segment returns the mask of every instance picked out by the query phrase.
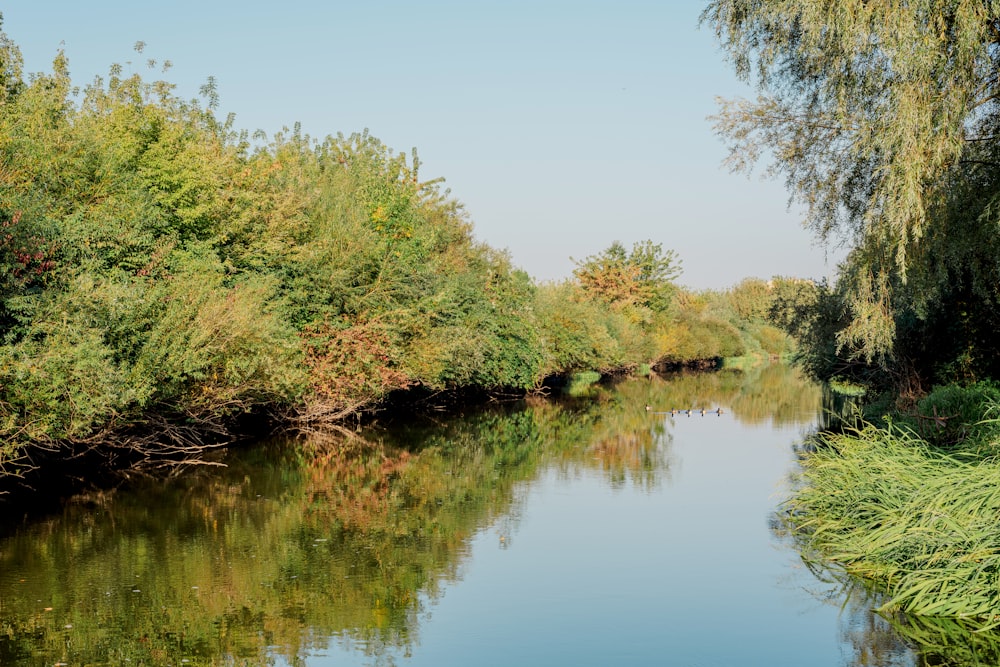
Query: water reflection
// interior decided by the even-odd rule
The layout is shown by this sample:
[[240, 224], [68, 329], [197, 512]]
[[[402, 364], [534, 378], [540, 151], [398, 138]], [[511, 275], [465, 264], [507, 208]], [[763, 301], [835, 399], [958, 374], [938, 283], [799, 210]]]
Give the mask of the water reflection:
[[680, 373], [663, 378], [663, 387], [655, 386], [652, 406], [657, 410], [686, 409], [691, 407], [697, 411], [704, 407], [709, 413], [703, 418], [716, 417], [709, 412], [722, 405], [741, 423], [749, 425], [768, 424], [778, 426], [814, 424], [823, 399], [822, 387], [806, 380], [797, 369], [780, 363], [755, 367], [747, 371], [725, 370], [714, 373]]
[[[874, 611], [888, 600], [882, 592], [840, 570], [832, 569], [825, 563], [807, 562], [818, 584], [825, 585], [812, 591], [817, 597], [841, 608], [839, 624], [843, 642], [850, 652], [849, 666], [908, 666], [991, 667], [1000, 664], [1000, 631], [979, 631], [957, 619], [912, 616], [899, 612], [882, 614]], [[784, 527], [775, 528], [784, 540], [790, 538]]]
[[652, 488], [669, 467], [667, 430], [631, 405], [636, 385], [620, 391], [607, 389], [598, 400], [555, 403], [536, 401], [431, 425], [366, 432], [359, 436], [315, 435], [305, 440], [273, 442], [233, 455], [226, 470], [197, 471], [171, 482], [139, 481], [128, 492], [90, 495], [67, 505], [63, 515], [16, 532], [0, 546], [0, 664], [32, 664], [41, 656], [46, 662], [171, 664], [213, 664], [234, 658], [260, 664], [280, 655], [294, 663], [299, 655], [326, 645], [331, 638], [372, 656], [406, 649], [415, 642], [420, 613], [435, 599], [442, 583], [457, 579], [470, 537], [488, 524], [516, 516], [516, 484], [532, 478], [544, 462], [556, 462], [568, 475], [581, 468], [599, 468], [613, 486], [631, 482]]
[[[558, 400], [534, 399], [433, 423], [387, 424], [355, 434], [328, 434], [270, 442], [229, 454], [225, 469], [196, 470], [170, 481], [138, 480], [127, 490], [84, 496], [66, 505], [62, 514], [15, 530], [0, 542], [0, 665], [59, 664], [304, 664], [332, 649], [370, 663], [406, 663], [418, 647], [444, 591], [464, 578], [479, 539], [488, 532], [499, 551], [517, 555], [520, 525], [534, 491], [543, 481], [596, 483], [614, 497], [654, 497], [672, 491], [679, 466], [675, 437], [726, 428], [727, 437], [750, 438], [738, 428], [809, 427], [820, 409], [821, 391], [785, 366], [769, 366], [747, 373], [680, 374], [595, 387], [586, 398]], [[995, 639], [958, 649], [943, 640], [944, 630], [875, 618], [860, 601], [842, 615], [843, 640], [855, 649], [851, 664], [887, 664], [883, 643], [933, 639], [934, 664], [981, 664], [946, 660], [965, 654], [997, 656]], [[651, 570], [612, 573], [622, 581], [633, 575], [639, 594], [664, 573], [651, 548], [623, 542], [598, 546], [634, 552], [635, 569], [648, 560]], [[675, 508], [709, 504], [713, 496], [729, 502], [718, 489], [702, 488], [672, 501]], [[597, 550], [590, 536], [573, 534], [564, 541], [579, 551], [546, 556], [569, 564], [580, 560], [580, 549]], [[726, 408], [723, 416], [650, 415], [645, 405], [660, 413], [676, 408]], [[659, 664], [661, 646], [651, 638], [650, 652], [630, 662]], [[732, 551], [741, 552], [740, 535], [732, 534]], [[599, 491], [593, 499], [596, 514], [604, 501]]]

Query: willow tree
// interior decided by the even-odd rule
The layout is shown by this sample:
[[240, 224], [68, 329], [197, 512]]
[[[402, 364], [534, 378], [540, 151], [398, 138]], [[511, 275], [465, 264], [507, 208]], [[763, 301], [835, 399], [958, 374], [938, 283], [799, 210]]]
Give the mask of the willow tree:
[[760, 90], [757, 100], [723, 100], [715, 129], [730, 141], [730, 167], [747, 170], [766, 155], [773, 158], [769, 173], [784, 177], [794, 199], [804, 204], [808, 224], [826, 241], [844, 237], [854, 248], [846, 277], [851, 324], [840, 333], [840, 342], [870, 360], [890, 355], [895, 333], [893, 296], [919, 268], [928, 236], [940, 223], [940, 204], [951, 183], [973, 177], [986, 161], [978, 157], [982, 146], [994, 144], [1000, 85], [1000, 2], [985, 0], [742, 0], [711, 0], [701, 18], [712, 27], [739, 76]]

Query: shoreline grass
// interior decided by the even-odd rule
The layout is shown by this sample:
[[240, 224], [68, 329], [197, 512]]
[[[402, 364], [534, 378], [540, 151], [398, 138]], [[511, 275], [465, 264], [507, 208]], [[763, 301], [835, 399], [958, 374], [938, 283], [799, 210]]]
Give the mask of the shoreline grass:
[[890, 423], [882, 429], [869, 424], [843, 433], [818, 435], [814, 448], [804, 456], [797, 490], [783, 507], [805, 559], [822, 562], [873, 582], [885, 591], [888, 599], [878, 611], [964, 619], [979, 631], [1000, 626], [1000, 479], [1000, 466], [995, 455], [982, 455], [972, 448], [947, 452], [932, 446], [911, 431]]

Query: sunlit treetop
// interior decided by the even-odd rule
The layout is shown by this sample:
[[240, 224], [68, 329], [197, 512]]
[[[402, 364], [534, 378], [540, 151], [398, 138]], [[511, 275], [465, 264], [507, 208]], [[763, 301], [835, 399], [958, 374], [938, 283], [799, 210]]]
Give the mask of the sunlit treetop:
[[617, 307], [643, 307], [658, 311], [665, 311], [669, 306], [670, 298], [675, 288], [673, 282], [681, 273], [681, 263], [675, 252], [670, 249], [664, 250], [662, 245], [647, 240], [634, 244], [630, 253], [618, 240], [600, 253], [575, 262], [574, 277], [584, 290]]

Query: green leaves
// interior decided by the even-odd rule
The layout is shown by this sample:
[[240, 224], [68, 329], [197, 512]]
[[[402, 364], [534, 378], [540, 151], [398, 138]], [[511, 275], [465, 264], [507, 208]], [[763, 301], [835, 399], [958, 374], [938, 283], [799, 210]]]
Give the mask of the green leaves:
[[[214, 81], [206, 86], [207, 107], [177, 99], [169, 82], [148, 82], [113, 66], [107, 81], [95, 80], [80, 98], [71, 92], [66, 56], [59, 54], [51, 72], [21, 83], [16, 48], [0, 37], [0, 76], [6, 71], [7, 95], [0, 104], [0, 279], [0, 433], [22, 445], [72, 443], [96, 436], [107, 442], [146, 422], [193, 424], [219, 432], [231, 416], [262, 408], [308, 420], [339, 418], [376, 405], [392, 391], [417, 385], [431, 389], [533, 390], [549, 375], [588, 369], [616, 371], [659, 361], [665, 354], [662, 332], [672, 326], [680, 264], [674, 252], [646, 240], [627, 250], [619, 244], [578, 264], [575, 285], [539, 287], [504, 254], [475, 241], [469, 216], [437, 179], [421, 180], [418, 156], [396, 153], [367, 132], [313, 139], [294, 126], [252, 148], [246, 135], [233, 131], [233, 118], [217, 119]], [[732, 325], [714, 321], [721, 344], [712, 353], [739, 351], [741, 334]]]
[[[975, 170], [991, 162], [975, 154], [996, 145], [997, 50], [1000, 3], [956, 0], [813, 2], [809, 0], [714, 0], [702, 16], [713, 29], [740, 76], [756, 83], [762, 94], [756, 101], [726, 101], [716, 119], [716, 130], [731, 142], [730, 166], [746, 170], [766, 154], [774, 157], [771, 173], [783, 175], [793, 196], [806, 206], [806, 221], [825, 241], [840, 235], [856, 246], [847, 269], [853, 273], [844, 295], [855, 319], [838, 339], [865, 360], [891, 360], [895, 338], [895, 313], [909, 307], [894, 295], [905, 286], [910, 272], [927, 273], [927, 263], [935, 262], [925, 246], [927, 239], [946, 223], [939, 205], [958, 182], [977, 178]], [[975, 220], [980, 207], [965, 210]]]
[[743, 0], [723, 0], [710, 3], [702, 18], [711, 25], [742, 78], [753, 80], [767, 93], [757, 103], [726, 107], [719, 119], [719, 129], [743, 145], [772, 148], [790, 184], [809, 206], [809, 218], [822, 231], [839, 226], [840, 206], [847, 205], [847, 219], [899, 245], [900, 261], [905, 259], [903, 244], [922, 235], [926, 219], [925, 186], [941, 176], [943, 169], [956, 162], [969, 128], [968, 123], [995, 92], [991, 49], [996, 39], [992, 26], [1000, 8], [994, 3], [970, 3], [957, 0], [925, 0], [913, 3], [847, 1], [835, 3], [777, 0], [750, 3]]
[[681, 273], [680, 262], [673, 250], [663, 250], [662, 245], [647, 240], [633, 244], [632, 252], [627, 252], [622, 244], [616, 241], [603, 252], [578, 262], [573, 274], [583, 289], [598, 298], [619, 308], [648, 308], [658, 313], [669, 309], [671, 295], [674, 289], [673, 282]]
[[210, 414], [245, 411], [257, 404], [269, 405], [290, 403], [301, 393], [305, 378], [301, 363], [301, 351], [294, 331], [273, 308], [274, 285], [264, 277], [255, 277], [226, 287], [220, 265], [207, 258], [189, 257], [178, 262], [169, 281], [162, 282], [149, 293], [147, 305], [151, 310], [152, 325], [137, 358], [134, 372], [155, 387], [154, 401], [175, 405], [185, 411]]

